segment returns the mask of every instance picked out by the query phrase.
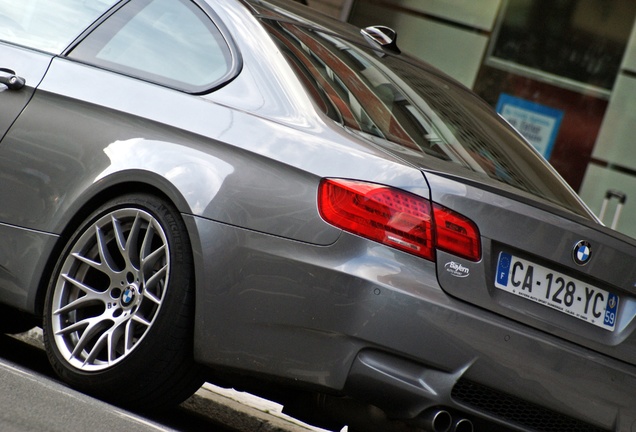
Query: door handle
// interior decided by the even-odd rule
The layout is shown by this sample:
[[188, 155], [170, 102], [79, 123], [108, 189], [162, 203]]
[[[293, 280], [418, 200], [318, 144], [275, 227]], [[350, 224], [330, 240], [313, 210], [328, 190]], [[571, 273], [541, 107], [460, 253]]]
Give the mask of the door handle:
[[6, 86], [11, 90], [18, 90], [25, 86], [26, 81], [24, 78], [17, 76], [13, 70], [5, 68], [0, 68], [0, 84], [4, 84]]

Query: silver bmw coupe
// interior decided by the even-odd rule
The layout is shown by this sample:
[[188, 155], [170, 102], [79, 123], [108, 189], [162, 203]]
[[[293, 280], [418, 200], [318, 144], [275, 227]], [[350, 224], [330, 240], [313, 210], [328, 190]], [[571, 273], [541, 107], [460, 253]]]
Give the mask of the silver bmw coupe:
[[400, 52], [394, 30], [381, 26], [359, 29], [331, 20], [298, 3], [279, 0], [0, 0], [0, 329], [10, 334], [41, 325], [48, 356], [57, 374], [72, 387], [118, 404], [146, 411], [181, 402], [206, 380], [279, 400], [290, 414], [329, 430], [372, 431], [633, 431], [636, 424], [636, 241], [604, 227], [547, 162], [482, 100], [440, 72]]

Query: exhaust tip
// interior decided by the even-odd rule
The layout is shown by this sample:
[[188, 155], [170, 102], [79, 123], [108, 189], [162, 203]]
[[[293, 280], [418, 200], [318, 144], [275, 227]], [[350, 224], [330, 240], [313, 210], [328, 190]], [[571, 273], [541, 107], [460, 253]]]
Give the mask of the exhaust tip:
[[455, 424], [453, 430], [453, 432], [473, 432], [474, 430], [473, 424], [470, 420], [466, 419], [459, 419]]
[[431, 413], [429, 417], [430, 426], [433, 432], [448, 432], [451, 430], [452, 422], [452, 417], [450, 413], [444, 410], [438, 410]]

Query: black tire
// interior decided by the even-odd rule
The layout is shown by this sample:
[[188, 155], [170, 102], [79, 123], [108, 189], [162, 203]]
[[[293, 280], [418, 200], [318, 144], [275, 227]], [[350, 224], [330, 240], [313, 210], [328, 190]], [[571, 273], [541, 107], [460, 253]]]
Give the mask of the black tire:
[[202, 383], [200, 369], [193, 361], [193, 332], [194, 302], [192, 253], [185, 226], [176, 209], [163, 200], [151, 195], [127, 195], [109, 201], [88, 217], [68, 242], [55, 267], [47, 292], [43, 325], [45, 346], [50, 362], [61, 379], [73, 387], [116, 404], [139, 410], [152, 410], [179, 403], [195, 392]]

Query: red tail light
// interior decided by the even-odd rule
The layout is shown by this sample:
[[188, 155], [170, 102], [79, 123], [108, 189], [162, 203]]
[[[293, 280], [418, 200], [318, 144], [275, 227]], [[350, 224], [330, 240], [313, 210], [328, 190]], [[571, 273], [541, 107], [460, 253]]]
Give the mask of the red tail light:
[[435, 204], [431, 205], [430, 201], [405, 191], [371, 183], [339, 179], [326, 179], [320, 183], [318, 198], [318, 205], [321, 216], [328, 222], [342, 229], [430, 260], [435, 260], [435, 249], [438, 248], [459, 256], [476, 261], [480, 259], [480, 246], [478, 229], [472, 221], [442, 206]]
[[477, 262], [481, 256], [480, 238], [478, 229], [472, 221], [465, 217], [449, 209], [437, 204], [433, 204], [434, 210], [435, 227], [437, 248], [448, 252]]

